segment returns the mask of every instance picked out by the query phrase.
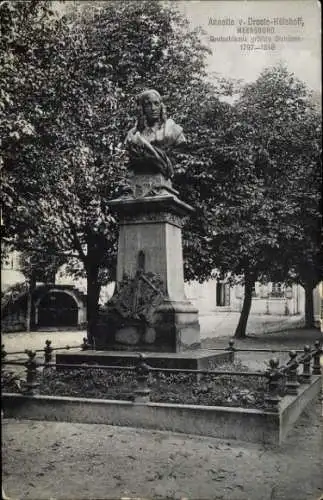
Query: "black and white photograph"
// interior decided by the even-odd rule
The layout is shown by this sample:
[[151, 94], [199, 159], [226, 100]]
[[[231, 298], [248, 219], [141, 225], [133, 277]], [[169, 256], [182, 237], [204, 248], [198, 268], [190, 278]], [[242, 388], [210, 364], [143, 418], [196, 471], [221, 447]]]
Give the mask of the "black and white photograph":
[[1, 322], [1, 451], [3, 500], [323, 500], [323, 397], [322, 127], [321, 4], [314, 0], [0, 0]]

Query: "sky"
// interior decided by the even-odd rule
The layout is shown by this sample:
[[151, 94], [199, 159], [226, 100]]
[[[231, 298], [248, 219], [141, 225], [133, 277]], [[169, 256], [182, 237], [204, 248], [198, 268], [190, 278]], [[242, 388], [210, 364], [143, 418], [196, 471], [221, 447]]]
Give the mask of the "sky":
[[[281, 62], [285, 62], [289, 70], [308, 85], [316, 94], [321, 95], [321, 5], [317, 0], [169, 0], [169, 3], [177, 5], [178, 9], [190, 22], [192, 27], [201, 27], [207, 33], [201, 36], [202, 40], [211, 48], [213, 54], [208, 57], [208, 71], [210, 75], [215, 72], [225, 77], [241, 79], [245, 81], [254, 81], [265, 67], [271, 66]], [[235, 41], [212, 41], [209, 37], [243, 36], [236, 31], [241, 26], [245, 28], [270, 29], [275, 33], [259, 33], [260, 36], [272, 37], [270, 41], [258, 41], [254, 44], [251, 38], [254, 34], [245, 34], [247, 41], [242, 43]], [[283, 37], [294, 37], [293, 41], [275, 41], [276, 36]], [[65, 10], [66, 4], [55, 3], [58, 10]], [[274, 24], [276, 18], [283, 19], [284, 24]], [[254, 24], [248, 24], [249, 18], [253, 19]], [[221, 24], [230, 21], [235, 24]], [[274, 43], [274, 49], [267, 48]], [[290, 20], [298, 24], [288, 24]], [[210, 25], [210, 18], [214, 21]], [[294, 40], [298, 37], [299, 41]], [[264, 22], [269, 24], [260, 24]]]
[[[176, 2], [179, 10], [188, 18], [194, 28], [200, 26], [207, 32], [203, 37], [203, 41], [207, 43], [212, 50], [212, 54], [208, 59], [209, 73], [216, 72], [223, 76], [251, 81], [255, 80], [263, 68], [274, 65], [282, 61], [286, 63], [289, 70], [308, 85], [314, 91], [321, 92], [321, 20], [320, 3], [315, 0], [205, 0], [180, 0]], [[232, 41], [219, 41], [219, 37], [224, 37], [244, 36], [236, 31], [240, 26], [247, 28], [266, 29], [267, 33], [244, 33], [247, 38], [246, 42]], [[269, 36], [271, 40], [251, 40], [253, 36]], [[285, 37], [285, 40], [276, 40], [276, 37]], [[267, 47], [275, 43], [274, 49]]]

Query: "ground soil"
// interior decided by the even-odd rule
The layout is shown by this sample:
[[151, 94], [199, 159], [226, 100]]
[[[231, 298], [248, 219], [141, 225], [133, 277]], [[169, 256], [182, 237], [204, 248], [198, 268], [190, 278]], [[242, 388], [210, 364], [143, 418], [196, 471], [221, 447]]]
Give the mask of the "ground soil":
[[4, 420], [3, 480], [5, 489], [12, 499], [57, 499], [65, 500], [139, 498], [162, 500], [187, 498], [192, 499], [253, 500], [318, 500], [323, 493], [323, 480], [322, 467], [323, 459], [321, 406], [317, 403], [314, 408], [306, 410], [284, 445], [279, 448], [211, 438], [196, 437], [182, 434], [98, 425], [10, 420]]

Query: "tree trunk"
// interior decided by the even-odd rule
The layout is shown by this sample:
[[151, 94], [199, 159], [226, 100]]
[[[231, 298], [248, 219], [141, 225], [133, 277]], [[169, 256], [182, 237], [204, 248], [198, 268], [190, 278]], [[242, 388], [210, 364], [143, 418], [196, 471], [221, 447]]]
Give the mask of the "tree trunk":
[[313, 291], [314, 287], [310, 283], [306, 283], [304, 287], [305, 291], [305, 327], [308, 328], [315, 328], [314, 310]]
[[31, 327], [33, 322], [32, 320], [33, 310], [33, 305], [32, 301], [33, 299], [33, 295], [36, 285], [36, 281], [34, 277], [32, 276], [29, 281], [28, 286], [27, 300], [26, 321], [26, 331], [29, 332], [31, 331]]
[[236, 338], [246, 338], [246, 330], [247, 324], [252, 302], [252, 295], [253, 287], [255, 283], [255, 278], [247, 272], [245, 276], [244, 297], [242, 309], [237, 327], [234, 336]]
[[100, 291], [101, 286], [98, 283], [98, 276], [99, 268], [95, 263], [94, 265], [88, 265], [86, 270], [87, 272], [87, 334], [88, 340], [92, 345], [93, 341], [93, 336], [96, 328], [98, 316], [98, 307]]

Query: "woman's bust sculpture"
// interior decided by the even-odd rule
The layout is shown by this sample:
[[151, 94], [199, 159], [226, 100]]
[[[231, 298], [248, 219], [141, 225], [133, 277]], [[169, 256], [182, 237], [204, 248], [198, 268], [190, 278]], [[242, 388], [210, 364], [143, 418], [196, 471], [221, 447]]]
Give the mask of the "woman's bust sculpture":
[[165, 107], [162, 101], [160, 94], [154, 90], [146, 90], [139, 95], [137, 99], [138, 105], [138, 114], [136, 126], [127, 133], [126, 144], [128, 149], [130, 161], [130, 169], [137, 173], [162, 173], [166, 179], [171, 178], [173, 174], [173, 169], [171, 161], [168, 155], [172, 149], [186, 142], [182, 128], [171, 119], [167, 119]]

